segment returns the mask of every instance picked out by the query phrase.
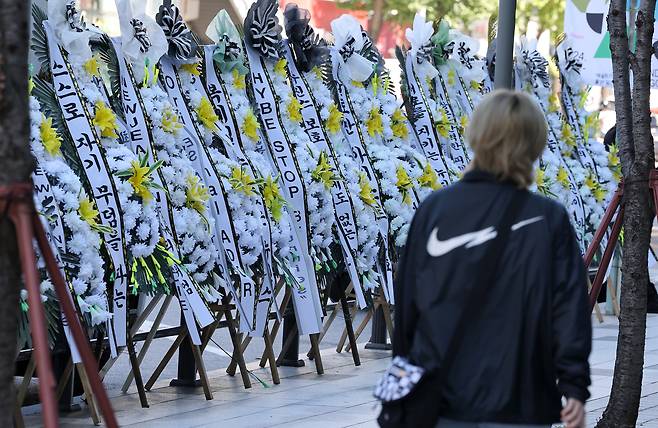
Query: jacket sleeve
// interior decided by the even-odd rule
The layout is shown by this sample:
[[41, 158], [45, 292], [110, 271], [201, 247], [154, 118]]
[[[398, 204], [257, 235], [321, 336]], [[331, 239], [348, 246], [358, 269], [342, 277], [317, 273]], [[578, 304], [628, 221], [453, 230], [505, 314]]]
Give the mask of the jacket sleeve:
[[394, 329], [392, 341], [393, 349], [393, 356], [408, 356], [415, 331], [415, 327], [418, 315], [414, 299], [415, 290], [414, 271], [413, 262], [415, 258], [411, 255], [415, 252], [414, 243], [423, 241], [418, 235], [417, 237], [422, 208], [425, 203], [423, 203], [417, 210], [409, 230], [406, 243], [399, 259], [394, 279], [394, 294], [395, 300], [394, 323]]
[[557, 374], [558, 388], [563, 396], [577, 399], [584, 403], [589, 397], [588, 387], [590, 383], [590, 369], [588, 360], [591, 349], [592, 332], [591, 327], [591, 317], [587, 302], [587, 287], [586, 272], [574, 231], [566, 211], [562, 208], [562, 214], [555, 237], [553, 249], [554, 267], [554, 278], [552, 302], [553, 350], [554, 362]]

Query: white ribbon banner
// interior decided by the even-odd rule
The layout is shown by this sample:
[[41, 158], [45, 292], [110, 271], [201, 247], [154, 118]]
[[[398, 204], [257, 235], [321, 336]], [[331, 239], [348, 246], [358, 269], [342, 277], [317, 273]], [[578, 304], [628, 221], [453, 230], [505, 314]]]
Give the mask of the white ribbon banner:
[[295, 227], [296, 236], [292, 237], [291, 248], [299, 255], [300, 259], [293, 267], [300, 287], [292, 287], [294, 305], [300, 334], [312, 334], [319, 333], [322, 327], [321, 318], [322, 314], [314, 268], [310, 253], [308, 217], [308, 211], [306, 205], [306, 190], [288, 137], [280, 122], [281, 112], [275, 98], [274, 90], [271, 85], [269, 75], [260, 56], [247, 45], [246, 50], [249, 61], [255, 100], [268, 143], [266, 151], [273, 162], [273, 166], [278, 169], [286, 198], [292, 210], [292, 217]]
[[99, 210], [101, 223], [113, 231], [102, 234], [114, 267], [113, 320], [117, 346], [126, 346], [127, 289], [129, 273], [127, 269], [127, 257], [123, 241], [124, 237], [120, 206], [110, 171], [100, 147], [96, 134], [85, 108], [73, 76], [58, 44], [55, 36], [47, 21], [43, 24], [49, 40], [49, 56], [54, 88], [70, 134], [76, 144], [76, 148], [92, 192], [90, 196], [94, 199]]

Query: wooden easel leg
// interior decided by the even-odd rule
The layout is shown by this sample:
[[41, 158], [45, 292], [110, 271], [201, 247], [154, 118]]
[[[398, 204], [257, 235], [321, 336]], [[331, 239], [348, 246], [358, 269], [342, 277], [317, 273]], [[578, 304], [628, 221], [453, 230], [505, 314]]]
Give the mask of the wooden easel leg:
[[617, 296], [616, 289], [616, 284], [614, 284], [608, 279], [607, 283], [607, 287], [608, 291], [610, 294], [613, 306], [613, 310], [615, 314], [615, 316], [619, 317], [620, 315], [620, 308]]
[[199, 346], [192, 344], [192, 349], [194, 356], [195, 361], [206, 400], [213, 400], [213, 395], [209, 386], [209, 382], [206, 371], [205, 366]]
[[[318, 340], [318, 347], [326, 334], [328, 330], [334, 321], [339, 311], [339, 304], [336, 304], [328, 318], [324, 322], [322, 330], [319, 335]], [[312, 360], [314, 357], [314, 353], [312, 349], [307, 352], [307, 357]]]
[[145, 390], [149, 391], [155, 383], [168, 363], [176, 352], [182, 342], [188, 333], [185, 329], [181, 327], [181, 331], [174, 341], [153, 373], [145, 385]]
[[[281, 312], [285, 312], [290, 302], [292, 295], [291, 291], [287, 287], [280, 309]], [[275, 341], [281, 325], [281, 321], [279, 319], [275, 319], [271, 333], [271, 337], [273, 342]], [[265, 352], [263, 352], [259, 364], [261, 368], [265, 367], [267, 359]]]
[[324, 374], [324, 370], [321, 356], [319, 346], [319, 334], [311, 334], [309, 336], [311, 344], [311, 351], [313, 354], [317, 373], [320, 375]]
[[[159, 311], [149, 332], [140, 350], [137, 360], [137, 364], [140, 366], [144, 358], [154, 339], [158, 329], [173, 297], [174, 296], [166, 296], [162, 306]], [[132, 371], [128, 375], [122, 387], [122, 392], [127, 392], [132, 382], [134, 375]]]
[[393, 338], [393, 333], [394, 327], [392, 318], [391, 313], [392, 313], [391, 309], [391, 305], [387, 302], [385, 301], [382, 303], [385, 323], [387, 327], [389, 338]]
[[[352, 322], [352, 317], [350, 316], [349, 307], [344, 293], [341, 297], [341, 304], [345, 320], [345, 326], [351, 347], [352, 347], [352, 355], [355, 366], [360, 366], [360, 357], [358, 352], [356, 338], [354, 334]], [[355, 310], [357, 309], [355, 305]]]
[[[237, 366], [237, 361], [235, 353], [235, 350], [231, 361], [226, 371], [230, 376], [234, 376], [236, 372]], [[247, 335], [240, 346], [240, 353], [244, 354], [244, 352], [252, 340], [251, 336]], [[239, 339], [241, 339], [242, 333], [238, 333]]]
[[[379, 306], [379, 304], [375, 304], [372, 309], [368, 311], [361, 323], [359, 325], [354, 333], [355, 339], [354, 346], [356, 342], [369, 322], [372, 318], [375, 312]], [[352, 349], [352, 344], [350, 340], [350, 344], [344, 349], [348, 352]]]
[[132, 335], [128, 335], [127, 341], [127, 345], [130, 362], [136, 385], [140, 401], [142, 408], [148, 408], [149, 406], [146, 396], [142, 378], [141, 373], [139, 362], [138, 362], [134, 346], [133, 339]]
[[[349, 309], [346, 312], [344, 307], [343, 310], [344, 320], [345, 326], [342, 333], [337, 345], [336, 350], [337, 353], [342, 353], [345, 342], [350, 336], [350, 331], [352, 331], [352, 336], [354, 333], [352, 321], [356, 314], [359, 308], [355, 305], [351, 310]], [[345, 298], [345, 306], [348, 308], [350, 307]], [[341, 304], [342, 307], [342, 301]]]
[[280, 384], [280, 379], [276, 362], [273, 348], [268, 326], [266, 324], [264, 335], [263, 335], [266, 351], [268, 353], [268, 357], [272, 379], [273, 383], [277, 385]]
[[[148, 317], [154, 309], [162, 296], [160, 295], [155, 295], [152, 299], [147, 306], [134, 323], [130, 331], [132, 335], [137, 334], [139, 330]], [[99, 372], [100, 378], [103, 379], [119, 358], [123, 352], [118, 350], [118, 354], [116, 358], [110, 358], [103, 366]]]
[[100, 425], [100, 420], [94, 399], [94, 395], [91, 389], [90, 383], [84, 367], [81, 363], [75, 364], [75, 366], [81, 381], [87, 404], [89, 408], [92, 421], [95, 426]]
[[608, 267], [609, 265], [622, 227], [624, 215], [624, 209], [622, 206], [614, 223], [607, 245], [605, 249], [593, 283], [589, 298], [590, 308], [590, 312], [596, 305], [597, 299]]
[[[14, 416], [15, 428], [24, 428], [24, 422], [22, 414], [22, 406], [31, 380], [34, 374], [36, 366], [34, 354], [31, 357], [26, 368], [22, 381], [16, 392], [16, 398], [14, 412]], [[64, 378], [67, 379], [68, 375]]]
[[245, 389], [248, 389], [252, 387], [251, 381], [249, 377], [249, 373], [247, 369], [242, 350], [239, 336], [236, 330], [234, 320], [231, 311], [227, 310], [224, 315], [226, 320], [233, 347], [233, 355], [232, 362], [237, 360], [237, 364], [240, 369], [240, 372]]

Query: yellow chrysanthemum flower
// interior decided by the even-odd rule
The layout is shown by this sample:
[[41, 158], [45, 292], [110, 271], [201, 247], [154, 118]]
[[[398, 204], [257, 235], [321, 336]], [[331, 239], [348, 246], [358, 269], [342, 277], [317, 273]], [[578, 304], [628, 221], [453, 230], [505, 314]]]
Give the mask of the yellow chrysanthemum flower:
[[332, 134], [336, 134], [341, 131], [341, 126], [343, 117], [343, 113], [340, 111], [335, 103], [332, 103], [329, 107], [329, 116], [325, 123], [326, 129]]
[[406, 121], [406, 117], [400, 108], [396, 109], [391, 118], [392, 122], [391, 128], [394, 136], [398, 138], [405, 139], [408, 137], [408, 129]]
[[396, 182], [396, 186], [401, 193], [403, 197], [403, 204], [411, 205], [412, 201], [411, 196], [411, 190], [413, 187], [413, 183], [407, 172], [403, 166], [399, 165], [396, 170], [396, 176], [397, 180]]
[[364, 87], [363, 83], [355, 80], [352, 80], [351, 83], [354, 87], [360, 88], [364, 88]]
[[278, 183], [269, 175], [263, 182], [261, 191], [267, 208], [277, 223], [281, 219], [283, 207], [285, 206], [285, 201], [282, 196]]
[[48, 117], [47, 119], [43, 114], [42, 116], [42, 121], [40, 127], [40, 137], [45, 150], [49, 155], [54, 157], [60, 155], [60, 150], [62, 141], [54, 128], [52, 124], [52, 118]]
[[561, 167], [563, 166], [559, 167], [556, 179], [566, 190], [570, 187], [569, 178], [567, 170], [563, 167]]
[[254, 179], [242, 168], [238, 166], [234, 166], [231, 171], [231, 175], [229, 178], [229, 182], [234, 190], [241, 192], [247, 196], [254, 196], [254, 187], [256, 183]]
[[589, 96], [589, 91], [584, 91], [580, 93], [580, 97], [578, 105], [581, 110], [584, 109], [586, 103]]
[[335, 180], [335, 175], [332, 167], [328, 160], [328, 156], [325, 152], [321, 152], [319, 157], [317, 166], [312, 173], [312, 178], [316, 181], [322, 183], [328, 191], [333, 185]]
[[561, 133], [561, 139], [566, 143], [568, 147], [573, 148], [577, 148], [577, 142], [571, 126], [565, 121], [562, 126]]
[[479, 91], [482, 89], [482, 82], [477, 81], [475, 80], [471, 80], [470, 82], [470, 86], [472, 90]]
[[196, 76], [200, 76], [200, 63], [196, 62], [194, 63], [182, 64], [179, 69], [188, 73]]
[[196, 113], [198, 118], [204, 126], [206, 128], [211, 131], [216, 132], [218, 129], [216, 123], [219, 119], [218, 115], [216, 114], [213, 106], [207, 97], [203, 96], [198, 107], [196, 109]]
[[206, 211], [206, 203], [209, 199], [208, 191], [206, 187], [196, 175], [188, 175], [186, 179], [187, 186], [186, 195], [186, 206], [202, 214]]
[[382, 117], [378, 107], [373, 107], [369, 114], [369, 116], [366, 121], [366, 125], [368, 133], [371, 137], [382, 134], [384, 130], [383, 127]]
[[451, 124], [448, 117], [447, 112], [442, 107], [439, 111], [440, 119], [435, 121], [435, 127], [437, 132], [441, 137], [446, 138], [449, 136], [450, 128]]
[[171, 134], [174, 134], [184, 127], [180, 122], [178, 115], [171, 109], [167, 108], [162, 114], [161, 122], [161, 126], [164, 131]]
[[78, 212], [81, 218], [86, 222], [93, 228], [97, 226], [97, 222], [96, 219], [99, 215], [99, 211], [95, 209], [93, 202], [86, 196], [80, 199], [79, 204]]
[[427, 163], [423, 169], [422, 175], [418, 178], [418, 182], [421, 187], [429, 188], [433, 190], [437, 190], [442, 187], [438, 180], [438, 176], [433, 168], [430, 163]]
[[607, 194], [606, 190], [601, 186], [599, 186], [593, 191], [593, 195], [597, 203], [601, 203], [605, 201]]
[[323, 74], [321, 68], [317, 66], [314, 66], [311, 71], [313, 73], [314, 73], [317, 78], [322, 80], [323, 78]]
[[303, 119], [301, 112], [301, 108], [302, 108], [301, 104], [298, 99], [291, 95], [290, 99], [286, 107], [289, 119], [293, 122], [298, 123], [302, 121]]
[[35, 86], [34, 82], [32, 77], [30, 77], [28, 81], [28, 92], [31, 96], [33, 90]]
[[116, 116], [112, 110], [102, 101], [97, 101], [95, 105], [95, 116], [93, 120], [93, 125], [99, 128], [102, 137], [109, 138], [117, 138], [118, 126], [116, 120]]
[[595, 133], [599, 124], [599, 117], [598, 112], [595, 112], [586, 116], [584, 129], [583, 130], [583, 137], [585, 141], [589, 141], [591, 134]]
[[246, 76], [245, 74], [241, 74], [237, 68], [232, 69], [233, 84], [233, 88], [240, 90], [244, 90], [246, 87]]
[[95, 54], [93, 57], [86, 61], [83, 65], [84, 70], [85, 70], [88, 75], [96, 77], [100, 77], [101, 73], [100, 72], [100, 67], [97, 56]]
[[150, 180], [149, 175], [149, 166], [141, 166], [139, 162], [135, 161], [132, 161], [130, 170], [132, 174], [128, 179], [133, 188], [134, 192], [144, 201], [149, 201], [152, 199], [152, 195], [147, 185]]
[[452, 69], [451, 69], [448, 71], [447, 80], [448, 85], [453, 86], [455, 85], [456, 81], [456, 74], [454, 70]]
[[285, 59], [281, 58], [276, 63], [274, 67], [274, 72], [284, 78], [287, 78], [287, 72], [286, 68], [287, 66], [287, 62]]
[[545, 172], [543, 169], [539, 168], [535, 171], [535, 182], [538, 188], [544, 188], [546, 184]]
[[374, 208], [377, 208], [377, 202], [373, 194], [373, 190], [367, 177], [365, 173], [361, 172], [359, 175], [359, 184], [360, 188], [359, 197], [365, 204]]
[[559, 111], [560, 109], [560, 104], [559, 99], [557, 93], [553, 92], [549, 97], [549, 101], [548, 112], [550, 113], [554, 113]]
[[596, 179], [595, 175], [591, 172], [589, 172], [583, 184], [589, 189], [591, 193], [594, 197], [599, 204], [605, 200], [606, 193], [599, 182]]
[[468, 125], [469, 119], [467, 115], [462, 115], [460, 119], [460, 131], [462, 135], [465, 134], [466, 129]]
[[260, 125], [252, 109], [250, 107], [245, 116], [241, 128], [242, 132], [250, 139], [253, 141], [258, 141], [258, 132]]

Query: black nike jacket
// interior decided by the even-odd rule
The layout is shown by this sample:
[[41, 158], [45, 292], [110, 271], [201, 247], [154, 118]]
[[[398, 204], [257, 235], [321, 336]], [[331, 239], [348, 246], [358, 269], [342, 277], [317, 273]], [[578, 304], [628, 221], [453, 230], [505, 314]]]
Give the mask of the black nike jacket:
[[567, 212], [560, 204], [538, 195], [529, 194], [512, 228], [495, 277], [490, 279], [484, 307], [472, 307], [467, 299], [477, 275], [478, 265], [491, 241], [491, 228], [499, 223], [515, 189], [512, 184], [498, 182], [492, 175], [481, 171], [470, 171], [459, 182], [430, 196], [417, 210], [396, 275], [395, 290], [396, 303], [393, 354], [407, 356], [415, 363], [427, 369], [431, 377], [441, 365], [442, 355], [452, 337], [460, 311], [468, 311], [470, 315], [460, 334], [465, 335], [456, 357], [442, 380], [436, 380], [438, 393], [434, 400], [441, 400], [444, 417], [462, 421], [531, 424], [550, 424], [560, 421], [561, 397], [575, 398], [583, 402], [589, 397], [590, 373], [588, 359], [591, 348], [591, 322], [587, 302], [585, 269]]

